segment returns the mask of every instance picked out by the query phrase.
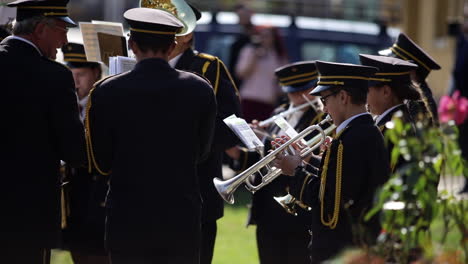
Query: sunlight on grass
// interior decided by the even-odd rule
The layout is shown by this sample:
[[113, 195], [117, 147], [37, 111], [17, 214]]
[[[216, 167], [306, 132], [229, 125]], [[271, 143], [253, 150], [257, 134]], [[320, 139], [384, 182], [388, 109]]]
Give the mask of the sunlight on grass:
[[255, 235], [256, 226], [250, 226], [246, 229], [247, 214], [248, 210], [245, 206], [241, 207], [226, 206], [225, 211], [225, 216], [218, 221], [218, 231], [215, 248], [213, 264], [230, 264], [234, 263], [251, 264], [258, 263], [258, 259]]

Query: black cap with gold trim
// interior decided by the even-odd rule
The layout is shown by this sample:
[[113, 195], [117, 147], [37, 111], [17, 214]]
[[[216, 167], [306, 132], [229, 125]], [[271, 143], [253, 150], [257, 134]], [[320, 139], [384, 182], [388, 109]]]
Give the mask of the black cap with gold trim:
[[73, 20], [69, 18], [67, 9], [67, 5], [70, 0], [17, 0], [6, 5], [9, 7], [16, 7], [17, 11], [16, 20], [21, 21], [29, 18], [38, 16], [42, 16], [60, 19], [68, 24], [68, 26], [73, 27], [77, 25]]
[[318, 73], [315, 65], [315, 61], [304, 61], [286, 65], [275, 70], [275, 74], [277, 77], [282, 88], [285, 93], [289, 93], [303, 91], [316, 86], [318, 78]]
[[396, 58], [391, 57], [379, 56], [364, 54], [359, 54], [362, 65], [375, 67], [380, 70], [374, 75], [372, 80], [369, 81], [369, 86], [374, 86], [379, 83], [389, 83], [397, 81], [398, 83], [402, 84], [411, 82], [411, 72], [417, 69], [418, 65]]
[[100, 66], [101, 65], [97, 62], [93, 62], [87, 61], [84, 47], [82, 44], [74, 43], [68, 43], [63, 46], [61, 50], [62, 50], [64, 57], [64, 61], [68, 67], [73, 68], [80, 68], [89, 67], [91, 68]]
[[337, 63], [320, 61], [316, 61], [316, 65], [319, 75], [318, 86], [309, 94], [314, 95], [318, 95], [322, 92], [330, 89], [334, 87], [349, 88], [364, 89], [368, 89], [368, 81], [372, 79], [371, 77], [378, 71], [378, 68], [360, 65], [351, 64], [343, 63]]
[[431, 70], [437, 70], [441, 69], [440, 65], [428, 54], [405, 34], [401, 32], [393, 46], [385, 50], [379, 51], [379, 54], [385, 56], [396, 57], [407, 61], [411, 61], [419, 66], [416, 72], [421, 77], [425, 79]]
[[147, 8], [135, 8], [128, 10], [124, 13], [124, 17], [127, 21], [130, 26], [130, 30], [131, 34], [138, 37], [142, 37], [146, 38], [154, 36], [174, 36], [181, 31], [184, 26], [182, 22], [173, 15], [165, 11], [157, 9]]

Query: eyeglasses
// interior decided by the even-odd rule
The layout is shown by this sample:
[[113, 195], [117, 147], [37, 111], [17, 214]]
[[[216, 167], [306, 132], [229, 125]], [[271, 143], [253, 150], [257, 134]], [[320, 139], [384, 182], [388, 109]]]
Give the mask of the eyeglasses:
[[325, 96], [320, 97], [320, 99], [323, 105], [326, 105], [326, 99], [331, 96], [335, 95], [341, 91], [339, 90], [336, 91], [331, 93]]

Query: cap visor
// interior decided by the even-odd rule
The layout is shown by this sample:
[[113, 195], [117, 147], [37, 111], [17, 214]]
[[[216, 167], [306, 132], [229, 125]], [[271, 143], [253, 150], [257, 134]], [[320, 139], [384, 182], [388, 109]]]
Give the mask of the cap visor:
[[65, 22], [66, 24], [67, 22], [67, 26], [70, 27], [76, 27], [77, 25], [73, 20], [68, 17], [56, 17], [56, 18], [61, 20]]
[[321, 92], [325, 91], [333, 87], [331, 86], [324, 85], [320, 85], [316, 87], [310, 94], [310, 95], [319, 96]]

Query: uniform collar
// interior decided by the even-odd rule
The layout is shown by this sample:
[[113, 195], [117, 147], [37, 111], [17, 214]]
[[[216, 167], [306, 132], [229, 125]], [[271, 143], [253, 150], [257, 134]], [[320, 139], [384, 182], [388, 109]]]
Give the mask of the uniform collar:
[[188, 70], [192, 63], [195, 56], [196, 55], [194, 50], [190, 48], [189, 48], [183, 52], [179, 58], [176, 64], [175, 63], [175, 68], [178, 69], [184, 70]]
[[[172, 69], [167, 61], [163, 59], [159, 58], [147, 58], [149, 59], [144, 59], [138, 62], [135, 66], [134, 71], [145, 71], [149, 70], [158, 72], [162, 69], [166, 68], [168, 69]], [[156, 71], [156, 68], [153, 67], [158, 67]]]
[[380, 125], [384, 125], [379, 123], [386, 117], [388, 116], [386, 115], [391, 115], [395, 109], [400, 108], [398, 107], [403, 106], [403, 104], [399, 104], [397, 105], [396, 105], [388, 109], [380, 115], [379, 115], [375, 121], [375, 124]]
[[182, 53], [178, 55], [172, 59], [168, 62], [169, 64], [172, 68], [176, 68], [176, 66], [180, 58], [182, 57], [183, 53]]
[[372, 119], [371, 115], [367, 112], [363, 112], [363, 113], [358, 114], [351, 117], [347, 119], [338, 126], [336, 130], [336, 134], [338, 135], [355, 119], [359, 117], [364, 116], [366, 115], [370, 117], [371, 121]]

